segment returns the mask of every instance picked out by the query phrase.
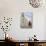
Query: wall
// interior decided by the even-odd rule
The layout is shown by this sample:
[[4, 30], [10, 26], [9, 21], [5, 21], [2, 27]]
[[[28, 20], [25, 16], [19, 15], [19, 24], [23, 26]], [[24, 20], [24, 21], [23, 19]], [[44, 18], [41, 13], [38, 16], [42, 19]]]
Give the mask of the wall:
[[[45, 38], [45, 33], [44, 35], [45, 31], [45, 17], [46, 13], [44, 12], [46, 12], [46, 8], [44, 8], [45, 6], [43, 4], [43, 7], [37, 8], [35, 8], [31, 7], [28, 0], [0, 0], [0, 17], [6, 16], [7, 17], [13, 17], [13, 20], [12, 25], [10, 31], [7, 32], [9, 33], [18, 40], [26, 40], [30, 38], [28, 37], [32, 37], [35, 33], [36, 34], [38, 39], [40, 40], [44, 40]], [[32, 29], [24, 29], [20, 28], [20, 20], [21, 12], [26, 12], [27, 11], [32, 11], [33, 13], [33, 25]], [[0, 38], [1, 39], [2, 39], [2, 35]], [[1, 32], [0, 35], [2, 32], [1, 30]]]

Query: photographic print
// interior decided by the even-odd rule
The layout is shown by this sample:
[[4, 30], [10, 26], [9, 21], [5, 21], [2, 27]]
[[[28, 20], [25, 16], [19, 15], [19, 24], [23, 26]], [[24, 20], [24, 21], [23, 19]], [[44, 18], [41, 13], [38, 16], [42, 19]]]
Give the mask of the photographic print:
[[20, 24], [21, 28], [32, 28], [32, 20], [33, 16], [32, 12], [22, 12], [21, 15], [21, 22], [20, 20], [21, 23]]

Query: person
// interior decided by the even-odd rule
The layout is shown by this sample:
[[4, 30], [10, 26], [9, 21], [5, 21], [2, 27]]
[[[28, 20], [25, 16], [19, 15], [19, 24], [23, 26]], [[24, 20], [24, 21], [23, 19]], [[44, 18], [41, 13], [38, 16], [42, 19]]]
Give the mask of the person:
[[29, 26], [31, 26], [31, 22], [29, 20]]

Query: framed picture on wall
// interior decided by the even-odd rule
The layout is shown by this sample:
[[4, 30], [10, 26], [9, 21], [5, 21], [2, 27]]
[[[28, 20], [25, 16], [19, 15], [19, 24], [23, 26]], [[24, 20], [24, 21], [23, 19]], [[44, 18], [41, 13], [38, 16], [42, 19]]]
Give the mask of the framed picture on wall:
[[20, 26], [22, 28], [32, 28], [32, 24], [33, 14], [32, 12], [22, 12], [21, 15]]

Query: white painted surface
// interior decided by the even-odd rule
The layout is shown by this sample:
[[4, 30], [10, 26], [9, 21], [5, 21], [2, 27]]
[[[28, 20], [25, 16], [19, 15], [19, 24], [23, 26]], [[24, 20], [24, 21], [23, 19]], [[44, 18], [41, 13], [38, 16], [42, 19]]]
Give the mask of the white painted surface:
[[[10, 31], [8, 31], [12, 36], [15, 37], [17, 40], [26, 40], [29, 39], [29, 37], [32, 37], [35, 34], [37, 35], [37, 37], [39, 40], [46, 40], [45, 36], [46, 37], [46, 33], [45, 32], [46, 31], [46, 28], [45, 28], [46, 26], [45, 25], [46, 23], [45, 22], [46, 21], [45, 19], [45, 16], [46, 16], [46, 8], [44, 8], [45, 6], [44, 7], [40, 7], [40, 8], [34, 8], [30, 6], [29, 1], [28, 0], [0, 0], [0, 15], [1, 17], [6, 16], [7, 17], [8, 16], [8, 17], [13, 17], [13, 22], [12, 22], [12, 25]], [[33, 26], [32, 29], [22, 29], [22, 28], [20, 28], [20, 16], [21, 16], [21, 12], [32, 11], [33, 12]], [[2, 36], [0, 36], [0, 39], [2, 39]], [[2, 33], [2, 31], [0, 32], [1, 35], [3, 35], [1, 34]], [[44, 33], [45, 33], [45, 34]]]

